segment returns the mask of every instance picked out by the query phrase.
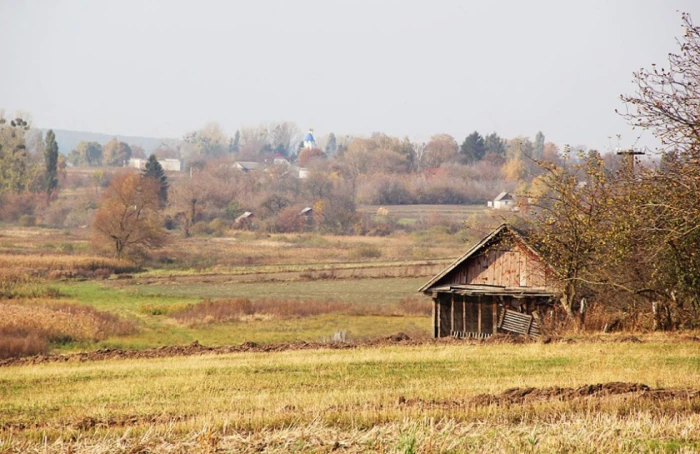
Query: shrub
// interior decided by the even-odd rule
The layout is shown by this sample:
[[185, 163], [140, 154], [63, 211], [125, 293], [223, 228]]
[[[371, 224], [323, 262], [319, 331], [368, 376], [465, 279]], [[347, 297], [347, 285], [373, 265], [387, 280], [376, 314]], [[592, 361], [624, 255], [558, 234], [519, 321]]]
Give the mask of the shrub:
[[26, 215], [21, 215], [18, 220], [18, 225], [22, 227], [31, 227], [35, 225], [36, 225], [36, 216], [32, 215], [24, 214]]
[[382, 251], [377, 247], [373, 245], [367, 244], [361, 244], [354, 249], [350, 251], [350, 257], [355, 259], [366, 258], [378, 258], [382, 256]]
[[301, 232], [305, 230], [309, 224], [306, 216], [300, 214], [300, 211], [304, 208], [299, 206], [285, 207], [280, 211], [275, 220], [276, 231], [284, 233]]
[[208, 229], [211, 234], [215, 236], [223, 236], [226, 230], [228, 230], [228, 226], [221, 218], [216, 218], [210, 221], [208, 225]]
[[29, 193], [5, 193], [0, 196], [0, 220], [12, 222], [18, 221], [24, 215], [33, 216], [37, 210], [45, 205], [44, 197], [37, 194]]

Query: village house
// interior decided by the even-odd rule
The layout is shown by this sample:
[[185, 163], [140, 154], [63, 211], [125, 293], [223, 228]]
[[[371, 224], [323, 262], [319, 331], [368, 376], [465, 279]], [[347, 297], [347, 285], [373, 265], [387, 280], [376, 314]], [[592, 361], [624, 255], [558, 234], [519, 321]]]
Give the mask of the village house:
[[[158, 161], [164, 171], [175, 172], [180, 172], [182, 169], [182, 163], [179, 159], [167, 158]], [[127, 166], [143, 170], [146, 166], [148, 159], [134, 158], [130, 158]]]
[[242, 171], [247, 173], [247, 172], [258, 169], [262, 167], [262, 164], [258, 162], [246, 161], [238, 161], [234, 163], [234, 167]]
[[512, 209], [516, 208], [515, 200], [513, 196], [509, 192], [503, 191], [492, 201], [487, 201], [487, 207], [495, 209]]
[[451, 337], [486, 338], [497, 332], [512, 332], [537, 336], [542, 332], [538, 317], [552, 309], [555, 302], [559, 300], [560, 294], [553, 270], [529, 243], [523, 234], [508, 224], [503, 224], [475, 245], [465, 254], [418, 290], [433, 298], [433, 337]]

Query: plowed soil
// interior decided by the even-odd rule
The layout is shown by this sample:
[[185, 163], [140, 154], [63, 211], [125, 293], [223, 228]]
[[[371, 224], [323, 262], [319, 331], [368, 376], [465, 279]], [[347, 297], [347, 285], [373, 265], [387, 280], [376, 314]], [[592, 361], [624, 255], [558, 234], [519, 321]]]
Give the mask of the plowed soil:
[[[0, 367], [29, 365], [66, 362], [83, 362], [128, 359], [146, 359], [214, 354], [224, 354], [248, 352], [277, 352], [293, 350], [346, 349], [380, 347], [393, 345], [416, 346], [430, 344], [452, 344], [457, 343], [470, 345], [514, 344], [535, 343], [573, 343], [577, 342], [596, 343], [624, 342], [637, 343], [644, 341], [634, 336], [613, 337], [608, 339], [593, 336], [576, 341], [568, 338], [552, 337], [536, 338], [512, 334], [496, 334], [484, 340], [447, 338], [435, 339], [427, 338], [413, 339], [404, 333], [397, 333], [386, 337], [342, 343], [338, 342], [313, 342], [301, 341], [266, 344], [257, 344], [253, 342], [245, 342], [239, 345], [210, 347], [201, 345], [197, 340], [188, 345], [166, 346], [136, 350], [113, 348], [77, 353], [40, 355], [17, 358], [0, 359]], [[681, 336], [674, 340], [682, 342], [700, 342], [698, 337]], [[527, 390], [519, 391], [528, 395]]]
[[141, 350], [119, 349], [103, 349], [90, 352], [83, 352], [66, 354], [39, 355], [20, 358], [12, 358], [0, 360], [0, 367], [30, 365], [63, 362], [81, 362], [130, 359], [146, 359], [214, 354], [223, 354], [247, 352], [278, 352], [292, 350], [331, 349], [350, 349], [362, 347], [373, 347], [393, 345], [420, 345], [433, 340], [412, 340], [407, 334], [399, 333], [383, 338], [346, 343], [334, 342], [308, 342], [304, 341], [292, 342], [283, 342], [259, 345], [253, 342], [247, 342], [234, 346], [207, 347], [196, 341], [189, 345], [177, 346], [166, 346]]
[[571, 401], [578, 398], [595, 397], [599, 398], [617, 395], [624, 395], [649, 399], [657, 401], [668, 400], [677, 398], [690, 399], [700, 399], [700, 390], [694, 389], [674, 389], [670, 390], [659, 388], [653, 389], [644, 384], [636, 383], [610, 382], [598, 384], [586, 385], [575, 388], [548, 387], [544, 388], [513, 388], [496, 395], [486, 394], [476, 396], [472, 401], [476, 405], [510, 405], [543, 400]]

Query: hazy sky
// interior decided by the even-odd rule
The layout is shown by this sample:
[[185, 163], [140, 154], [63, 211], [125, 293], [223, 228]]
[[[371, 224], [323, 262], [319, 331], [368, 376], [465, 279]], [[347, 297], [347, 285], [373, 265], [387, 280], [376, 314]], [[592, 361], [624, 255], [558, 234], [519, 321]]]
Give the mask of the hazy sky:
[[[366, 135], [376, 131], [424, 140], [437, 133], [452, 133], [460, 143], [470, 131], [497, 132], [505, 137], [532, 136], [540, 129], [555, 143], [583, 144], [604, 150], [610, 148], [610, 135], [623, 134], [622, 146], [632, 146], [637, 136], [613, 110], [621, 106], [619, 94], [633, 91], [632, 72], [653, 63], [665, 63], [667, 53], [678, 50], [675, 38], [682, 34], [680, 11], [691, 12], [700, 23], [700, 0], [485, 1], [455, 0], [322, 0], [156, 1], [0, 0], [0, 109], [29, 111], [36, 127], [161, 137], [180, 137], [210, 121], [218, 121], [229, 135], [240, 127], [276, 121], [294, 121], [303, 129], [313, 126], [319, 136], [328, 133]], [[647, 131], [640, 144], [652, 139]]]

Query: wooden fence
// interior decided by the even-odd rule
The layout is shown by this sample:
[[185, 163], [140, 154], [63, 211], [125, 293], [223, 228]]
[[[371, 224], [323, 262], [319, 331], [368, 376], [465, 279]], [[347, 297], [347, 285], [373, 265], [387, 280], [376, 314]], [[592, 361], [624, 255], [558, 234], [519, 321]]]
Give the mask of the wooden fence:
[[451, 334], [452, 337], [462, 339], [475, 339], [484, 340], [489, 338], [493, 333], [478, 333], [463, 331], [452, 331]]

